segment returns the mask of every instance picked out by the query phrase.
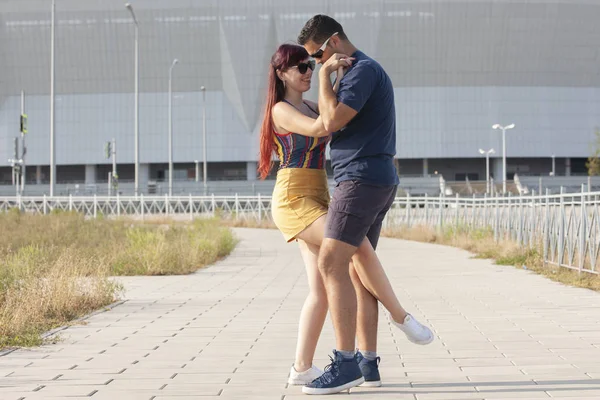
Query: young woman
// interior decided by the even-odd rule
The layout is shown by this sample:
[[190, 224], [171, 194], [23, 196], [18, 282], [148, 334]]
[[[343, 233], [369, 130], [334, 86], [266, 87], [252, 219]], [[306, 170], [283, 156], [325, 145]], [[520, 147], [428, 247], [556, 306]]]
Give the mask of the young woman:
[[[272, 218], [287, 241], [298, 241], [308, 277], [309, 292], [301, 312], [295, 362], [291, 369], [289, 383], [299, 385], [310, 383], [323, 373], [312, 364], [315, 350], [328, 311], [327, 298], [322, 279], [317, 266], [319, 248], [324, 236], [325, 222], [329, 201], [329, 190], [325, 167], [325, 150], [329, 136], [322, 123], [315, 103], [303, 99], [303, 94], [310, 89], [312, 74], [315, 64], [303, 47], [290, 44], [280, 45], [271, 60], [265, 113], [261, 131], [259, 172], [262, 179], [266, 178], [273, 166], [272, 159], [274, 152], [278, 156], [280, 163], [272, 199]], [[430, 329], [422, 325], [402, 308], [369, 241], [365, 239], [353, 258], [351, 273], [359, 301], [359, 314], [357, 332], [361, 363], [366, 363], [371, 375], [365, 378], [367, 386], [381, 386], [377, 367], [376, 346], [377, 324], [360, 312], [360, 300], [369, 292], [387, 308], [395, 325], [402, 330], [413, 343], [428, 345], [434, 338]], [[351, 63], [351, 59], [339, 61], [337, 82], [341, 79], [342, 70]]]

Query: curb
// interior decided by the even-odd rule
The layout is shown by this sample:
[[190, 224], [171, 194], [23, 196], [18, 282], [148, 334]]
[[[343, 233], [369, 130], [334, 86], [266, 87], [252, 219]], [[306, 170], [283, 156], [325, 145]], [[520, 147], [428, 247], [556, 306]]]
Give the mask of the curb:
[[16, 348], [12, 348], [8, 349], [0, 350], [0, 357], [2, 357], [11, 353], [18, 349]]
[[[71, 321], [71, 324], [84, 321], [94, 316], [111, 310], [127, 302], [127, 300], [119, 300], [101, 309], [86, 315], [77, 319]], [[46, 332], [41, 335], [41, 339], [47, 339], [69, 328], [72, 325], [65, 325]], [[17, 347], [15, 348], [11, 348], [0, 350], [0, 357], [5, 356], [21, 348]]]

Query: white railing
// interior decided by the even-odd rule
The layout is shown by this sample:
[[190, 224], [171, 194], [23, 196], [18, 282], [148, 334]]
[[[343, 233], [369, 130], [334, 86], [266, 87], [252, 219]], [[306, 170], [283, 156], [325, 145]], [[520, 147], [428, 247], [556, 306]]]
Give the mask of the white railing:
[[600, 192], [583, 192], [579, 193], [548, 195], [513, 196], [488, 198], [441, 197], [435, 198], [399, 198], [394, 204], [387, 216], [385, 223], [387, 228], [413, 227], [421, 225], [443, 229], [453, 227], [471, 232], [489, 230], [494, 236], [495, 240], [512, 240], [523, 246], [540, 248], [545, 263], [552, 265], [598, 274], [600, 270], [598, 266], [600, 247]]
[[[579, 193], [481, 198], [449, 197], [398, 197], [384, 221], [386, 228], [403, 228], [421, 225], [441, 229], [453, 227], [469, 231], [486, 230], [493, 232], [495, 240], [510, 239], [524, 246], [542, 248], [544, 261], [549, 264], [597, 274], [600, 249], [600, 192], [584, 192]], [[91, 217], [128, 215], [143, 218], [148, 215], [185, 215], [190, 217], [219, 214], [226, 218], [256, 221], [268, 221], [271, 217], [271, 198], [263, 196], [195, 196], [188, 196], [84, 197], [0, 197], [0, 212], [15, 208], [30, 213], [47, 214], [55, 210], [79, 212]]]
[[73, 212], [78, 212], [94, 218], [101, 216], [132, 216], [142, 218], [151, 215], [187, 215], [191, 218], [201, 215], [219, 215], [245, 220], [264, 220], [270, 218], [270, 210], [271, 198], [262, 196], [214, 196], [167, 196], [117, 196], [112, 197], [104, 196], [97, 196], [83, 197], [79, 196], [57, 197], [0, 197], [0, 213], [15, 208], [27, 213], [46, 214], [56, 211]]

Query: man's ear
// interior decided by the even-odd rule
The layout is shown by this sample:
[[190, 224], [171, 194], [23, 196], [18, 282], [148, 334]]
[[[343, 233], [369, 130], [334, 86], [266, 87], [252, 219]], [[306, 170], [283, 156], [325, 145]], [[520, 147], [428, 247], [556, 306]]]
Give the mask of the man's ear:
[[334, 35], [330, 40], [330, 44], [331, 44], [333, 49], [338, 49], [341, 43], [341, 39], [339, 37], [339, 35]]

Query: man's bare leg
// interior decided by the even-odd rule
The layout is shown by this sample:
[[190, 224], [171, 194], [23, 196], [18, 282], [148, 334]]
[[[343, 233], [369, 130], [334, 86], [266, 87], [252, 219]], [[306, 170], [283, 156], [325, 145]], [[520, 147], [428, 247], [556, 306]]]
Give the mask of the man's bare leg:
[[346, 243], [333, 239], [325, 238], [320, 249], [318, 264], [326, 290], [330, 312], [336, 336], [336, 350], [344, 352], [354, 352], [355, 346], [357, 315], [357, 304], [356, 293], [350, 276], [348, 267], [351, 259], [357, 248]]

